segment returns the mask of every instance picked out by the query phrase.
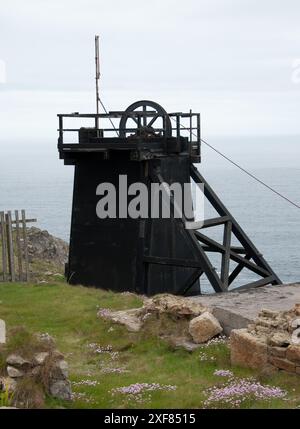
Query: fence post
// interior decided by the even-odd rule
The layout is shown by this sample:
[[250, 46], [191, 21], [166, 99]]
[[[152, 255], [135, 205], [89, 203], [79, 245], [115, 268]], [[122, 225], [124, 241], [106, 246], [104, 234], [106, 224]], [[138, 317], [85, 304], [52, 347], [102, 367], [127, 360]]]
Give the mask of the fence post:
[[13, 237], [12, 230], [12, 226], [11, 211], [8, 211], [6, 215], [7, 238], [8, 250], [9, 271], [10, 273], [12, 283], [13, 282], [15, 282], [15, 273], [14, 254]]
[[22, 257], [22, 253], [20, 235], [19, 215], [19, 214], [18, 210], [15, 210], [15, 214], [16, 230], [16, 236], [17, 254], [18, 264], [19, 276], [19, 280], [22, 281], [23, 279]]
[[6, 235], [5, 219], [5, 215], [4, 212], [0, 212], [1, 235], [2, 245], [2, 263], [3, 277], [3, 281], [6, 281], [7, 279], [7, 262]]
[[29, 281], [30, 276], [29, 273], [29, 267], [28, 248], [28, 241], [26, 223], [26, 219], [25, 210], [22, 210], [21, 212], [22, 218], [23, 236], [24, 251], [25, 263], [25, 276], [26, 276], [25, 280], [28, 281]]

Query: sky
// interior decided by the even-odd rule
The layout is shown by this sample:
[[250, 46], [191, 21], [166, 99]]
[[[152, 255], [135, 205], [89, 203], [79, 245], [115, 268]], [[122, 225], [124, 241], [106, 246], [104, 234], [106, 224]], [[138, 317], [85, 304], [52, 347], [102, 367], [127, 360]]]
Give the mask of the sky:
[[[296, 0], [191, 0], [180, 1], [168, 0], [9, 0], [0, 0], [0, 145], [37, 143], [45, 145], [56, 141], [57, 113], [82, 112], [95, 112], [94, 79], [94, 35], [99, 33], [101, 57], [101, 96], [108, 109], [120, 111], [136, 100], [149, 99], [159, 102], [167, 111], [193, 110], [201, 113], [203, 137], [209, 139], [225, 136], [275, 136], [300, 135], [300, 2]], [[293, 155], [299, 155], [298, 145], [293, 145]], [[272, 145], [272, 139], [267, 139], [268, 144]]]

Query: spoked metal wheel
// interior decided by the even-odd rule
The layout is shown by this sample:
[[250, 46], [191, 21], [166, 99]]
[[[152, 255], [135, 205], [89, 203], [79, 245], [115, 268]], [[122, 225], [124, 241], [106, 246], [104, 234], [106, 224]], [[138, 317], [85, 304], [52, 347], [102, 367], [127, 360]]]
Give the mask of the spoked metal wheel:
[[172, 137], [172, 128], [170, 119], [166, 111], [158, 104], [152, 101], [142, 100], [134, 103], [127, 108], [120, 120], [120, 137], [125, 138], [131, 136], [141, 136], [146, 137], [157, 136]]

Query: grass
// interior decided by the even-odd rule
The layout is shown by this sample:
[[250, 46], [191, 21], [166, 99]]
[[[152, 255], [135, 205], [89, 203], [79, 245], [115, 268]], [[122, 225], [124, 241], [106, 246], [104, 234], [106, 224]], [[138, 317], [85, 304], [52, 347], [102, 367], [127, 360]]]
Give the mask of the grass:
[[[231, 369], [237, 377], [245, 377], [254, 376], [262, 382], [280, 387], [289, 393], [286, 399], [273, 399], [268, 401], [256, 400], [248, 400], [242, 407], [249, 408], [295, 408], [300, 406], [300, 389], [299, 376], [280, 373], [268, 378], [264, 375], [257, 372], [240, 368], [231, 368], [229, 350], [226, 344], [212, 345], [190, 353], [180, 350], [174, 351], [165, 343], [150, 334], [132, 334], [122, 327], [96, 317], [98, 308], [125, 309], [141, 306], [142, 302], [136, 295], [118, 294], [95, 289], [70, 286], [61, 281], [57, 282], [37, 284], [0, 283], [0, 317], [6, 321], [9, 330], [21, 325], [31, 332], [46, 332], [55, 338], [59, 350], [64, 353], [70, 367], [70, 378], [73, 383], [74, 400], [70, 403], [46, 398], [46, 406], [50, 408], [62, 407], [71, 408], [136, 408], [140, 407], [155, 408], [202, 408], [206, 397], [205, 390], [209, 387], [220, 384], [223, 380], [213, 374], [216, 369]], [[129, 399], [130, 395], [112, 394], [112, 389], [135, 383], [155, 383], [178, 386], [176, 390], [168, 391], [160, 390], [144, 394], [145, 403]], [[106, 353], [96, 353], [88, 346], [94, 343], [107, 348], [109, 345], [116, 354]], [[102, 368], [125, 368], [127, 372], [119, 373], [103, 373]], [[87, 380], [96, 381], [96, 385], [77, 384]], [[199, 357], [199, 353], [204, 353], [209, 360], [202, 361]]]

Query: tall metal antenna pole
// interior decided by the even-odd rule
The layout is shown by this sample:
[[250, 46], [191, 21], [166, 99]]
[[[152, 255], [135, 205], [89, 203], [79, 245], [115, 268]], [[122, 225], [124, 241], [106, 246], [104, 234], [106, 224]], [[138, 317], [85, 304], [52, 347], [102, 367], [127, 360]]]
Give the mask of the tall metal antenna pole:
[[[96, 111], [97, 115], [99, 114], [99, 88], [100, 70], [99, 51], [99, 37], [97, 34], [95, 37], [95, 60], [96, 74], [95, 78], [96, 84]], [[99, 120], [98, 116], [96, 118], [96, 124], [95, 122], [96, 129], [99, 129]]]

